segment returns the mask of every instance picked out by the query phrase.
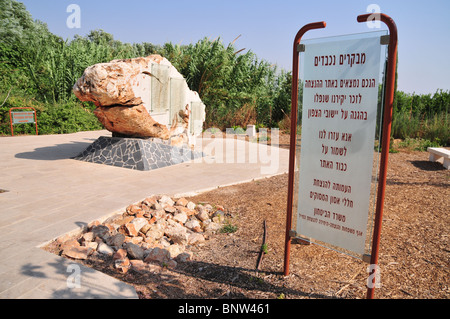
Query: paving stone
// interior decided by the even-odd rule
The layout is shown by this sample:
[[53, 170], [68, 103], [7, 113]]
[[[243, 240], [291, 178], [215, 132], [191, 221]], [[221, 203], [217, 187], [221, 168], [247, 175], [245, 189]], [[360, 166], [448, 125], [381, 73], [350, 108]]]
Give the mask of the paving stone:
[[121, 247], [125, 240], [125, 235], [124, 235], [120, 233], [116, 234], [107, 239], [107, 244], [114, 247]]
[[114, 253], [114, 249], [107, 245], [108, 244], [103, 243], [99, 243], [97, 248], [97, 252], [98, 252], [105, 255], [112, 256]]
[[142, 260], [144, 257], [144, 249], [142, 249], [139, 245], [132, 243], [127, 243], [126, 248], [128, 255], [131, 259], [137, 259]]
[[84, 260], [88, 258], [88, 257], [92, 251], [92, 249], [88, 247], [84, 246], [80, 246], [76, 247], [70, 247], [66, 249], [63, 251], [63, 255], [64, 255], [71, 258]]

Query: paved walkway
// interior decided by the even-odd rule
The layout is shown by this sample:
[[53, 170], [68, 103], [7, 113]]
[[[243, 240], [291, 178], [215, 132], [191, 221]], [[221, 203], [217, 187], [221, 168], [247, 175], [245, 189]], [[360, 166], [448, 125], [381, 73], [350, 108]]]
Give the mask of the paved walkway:
[[[71, 160], [100, 136], [112, 136], [107, 130], [58, 135], [0, 137], [0, 189], [7, 191], [0, 194], [0, 298], [137, 298], [134, 288], [109, 276], [43, 250], [39, 247], [61, 235], [79, 229], [94, 220], [104, 218], [122, 210], [127, 206], [154, 194], [165, 194], [173, 196], [190, 195], [222, 186], [234, 184], [288, 172], [288, 150], [237, 140], [230, 140], [224, 145], [222, 139], [201, 139], [198, 143], [209, 155], [200, 161], [184, 163], [151, 171], [139, 171]], [[78, 274], [74, 264], [80, 267], [79, 277], [81, 281], [79, 288], [69, 288], [67, 283]]]

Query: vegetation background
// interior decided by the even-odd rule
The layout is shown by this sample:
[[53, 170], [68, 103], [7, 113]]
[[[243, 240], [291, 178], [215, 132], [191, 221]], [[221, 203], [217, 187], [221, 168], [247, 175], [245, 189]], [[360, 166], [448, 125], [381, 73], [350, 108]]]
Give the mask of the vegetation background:
[[[86, 36], [77, 36], [70, 40], [64, 40], [49, 31], [46, 24], [33, 18], [22, 3], [12, 0], [0, 0], [0, 135], [10, 135], [9, 109], [13, 107], [34, 107], [37, 111], [39, 134], [54, 134], [103, 129], [93, 113], [95, 107], [92, 103], [80, 102], [72, 92], [72, 87], [88, 66], [113, 60], [160, 54], [168, 59], [184, 76], [191, 90], [196, 90], [207, 107], [205, 128], [215, 127], [219, 129], [244, 127], [248, 124], [255, 124], [259, 127], [277, 127], [285, 131], [289, 126], [291, 87], [291, 73], [280, 69], [271, 63], [260, 59], [250, 50], [236, 49], [235, 40], [227, 45], [223, 44], [220, 38], [212, 40], [204, 38], [194, 44], [184, 45], [165, 44], [161, 46], [146, 42], [129, 44], [114, 40], [114, 36], [101, 30], [93, 30]], [[392, 137], [403, 140], [407, 144], [420, 140], [419, 149], [428, 146], [450, 146], [450, 131], [448, 123], [450, 96], [449, 91], [437, 90], [435, 94], [419, 95], [396, 91]], [[18, 125], [14, 127], [15, 134], [33, 134], [33, 125]]]

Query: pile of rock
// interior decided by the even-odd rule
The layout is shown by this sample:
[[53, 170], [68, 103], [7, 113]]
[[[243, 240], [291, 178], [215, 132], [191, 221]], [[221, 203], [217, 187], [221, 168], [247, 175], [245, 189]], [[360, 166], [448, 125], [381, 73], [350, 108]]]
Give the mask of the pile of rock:
[[183, 198], [175, 199], [165, 196], [152, 196], [139, 203], [128, 206], [125, 212], [111, 217], [102, 223], [95, 221], [89, 224], [85, 232], [75, 238], [69, 239], [62, 237], [57, 239], [62, 255], [70, 258], [83, 260], [97, 254], [111, 257], [115, 268], [124, 273], [133, 268], [138, 271], [146, 268], [149, 263], [157, 263], [172, 268], [176, 267], [178, 262], [188, 261], [191, 257], [188, 248], [195, 245], [201, 245], [213, 234], [222, 228], [226, 215], [223, 206], [198, 205]]

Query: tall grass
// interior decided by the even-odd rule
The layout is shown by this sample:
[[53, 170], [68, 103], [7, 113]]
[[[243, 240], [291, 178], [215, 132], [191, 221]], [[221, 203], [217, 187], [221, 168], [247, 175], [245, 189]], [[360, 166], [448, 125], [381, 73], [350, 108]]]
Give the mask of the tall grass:
[[[244, 127], [248, 124], [256, 124], [260, 126], [286, 128], [290, 123], [289, 119], [291, 100], [291, 73], [281, 70], [267, 61], [260, 59], [250, 50], [235, 48], [238, 38], [226, 45], [219, 38], [214, 40], [204, 38], [193, 44], [185, 45], [176, 45], [169, 43], [159, 46], [147, 42], [135, 44], [123, 43], [114, 39], [113, 35], [100, 30], [93, 30], [86, 36], [76, 36], [70, 41], [64, 40], [50, 32], [45, 24], [33, 19], [22, 3], [12, 0], [0, 0], [0, 105], [0, 134], [9, 134], [9, 108], [17, 106], [33, 106], [37, 108], [43, 132], [56, 133], [87, 129], [97, 129], [99, 124], [92, 112], [93, 104], [79, 102], [72, 92], [72, 87], [88, 66], [117, 59], [145, 56], [156, 53], [165, 57], [184, 75], [191, 90], [197, 91], [206, 106], [206, 119], [205, 128], [216, 127], [224, 129], [230, 127]], [[450, 99], [450, 92], [441, 90], [432, 95], [420, 95], [396, 92], [392, 132], [394, 138], [422, 138], [444, 145], [450, 145], [448, 118]]]
[[243, 49], [236, 49], [234, 45], [236, 40], [226, 45], [219, 38], [214, 40], [203, 38], [196, 43], [182, 46], [168, 43], [160, 47], [149, 43], [129, 44], [114, 40], [113, 36], [101, 30], [91, 31], [86, 37], [76, 36], [72, 41], [65, 41], [49, 32], [45, 25], [34, 21], [22, 5], [12, 0], [1, 0], [9, 14], [0, 16], [1, 22], [12, 20], [10, 24], [15, 26], [26, 23], [29, 27], [8, 38], [0, 38], [0, 61], [6, 61], [0, 64], [0, 73], [4, 77], [0, 83], [0, 94], [13, 88], [13, 94], [32, 96], [37, 100], [51, 105], [77, 101], [72, 92], [72, 87], [88, 66], [117, 59], [131, 58], [157, 53], [165, 57], [184, 75], [190, 88], [198, 92], [206, 107], [206, 127], [218, 127], [223, 128], [260, 123], [271, 127], [283, 118], [278, 109], [288, 109], [291, 101], [279, 97], [290, 96], [289, 75], [285, 72], [277, 72], [276, 66], [257, 58], [253, 52]]
[[[278, 74], [276, 66], [272, 65], [268, 61], [259, 60], [253, 52], [235, 48], [234, 44], [237, 39], [225, 46], [220, 39], [211, 40], [205, 37], [196, 43], [184, 46], [174, 45], [170, 43], [165, 44], [159, 53], [166, 57], [186, 78], [188, 84], [191, 89], [197, 91], [207, 107], [206, 118], [206, 127], [214, 126], [223, 128], [237, 126], [245, 126], [249, 124], [263, 123], [267, 125], [272, 125], [282, 119], [281, 114], [273, 114], [269, 111], [273, 109], [289, 108], [290, 100], [280, 100], [279, 96], [285, 94], [286, 87], [285, 83], [290, 79], [284, 71]], [[288, 87], [289, 93], [290, 98], [290, 87]]]

